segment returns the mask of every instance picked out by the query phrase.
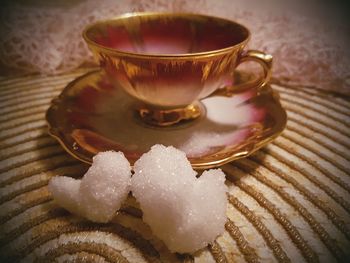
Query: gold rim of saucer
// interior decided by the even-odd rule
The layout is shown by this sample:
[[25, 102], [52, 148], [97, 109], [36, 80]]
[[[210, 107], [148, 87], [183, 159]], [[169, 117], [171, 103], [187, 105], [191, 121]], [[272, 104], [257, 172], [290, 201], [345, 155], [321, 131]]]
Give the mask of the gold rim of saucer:
[[[261, 102], [269, 111], [274, 117], [266, 124], [258, 123], [252, 124], [259, 128], [263, 125], [266, 125], [262, 131], [253, 138], [249, 138], [233, 148], [225, 148], [214, 153], [199, 157], [189, 158], [191, 164], [194, 169], [205, 169], [217, 167], [237, 159], [245, 157], [253, 153], [280, 135], [286, 126], [287, 116], [285, 111], [280, 103], [278, 94], [268, 85], [261, 90], [258, 96], [262, 96]], [[92, 158], [95, 154], [87, 148], [82, 147], [74, 139], [70, 130], [66, 130], [68, 127], [77, 125], [69, 122], [67, 127], [63, 127], [62, 123], [64, 116], [62, 116], [60, 110], [64, 109], [68, 102], [81, 91], [79, 84], [89, 78], [94, 77], [103, 78], [103, 73], [99, 70], [82, 75], [67, 85], [58, 98], [52, 100], [51, 105], [46, 113], [46, 119], [49, 129], [49, 134], [59, 141], [63, 148], [72, 156], [86, 163], [91, 164]], [[170, 134], [175, 129], [160, 128], [155, 129], [149, 129], [150, 133], [165, 129]], [[132, 165], [134, 160], [129, 160]], [[185, 125], [183, 129], [190, 127]], [[97, 83], [91, 83], [92, 86]], [[272, 107], [271, 102], [274, 104]]]
[[[83, 31], [82, 36], [87, 43], [107, 53], [126, 56], [136, 58], [143, 58], [166, 59], [170, 59], [181, 60], [191, 58], [206, 58], [222, 54], [229, 53], [241, 46], [245, 46], [250, 39], [251, 38], [251, 34], [248, 28], [241, 24], [231, 20], [219, 17], [201, 14], [191, 13], [181, 13], [153, 12], [131, 12], [116, 16], [110, 19], [101, 20], [93, 23], [87, 26]], [[202, 52], [189, 53], [173, 54], [163, 54], [143, 53], [129, 52], [103, 46], [90, 39], [87, 35], [87, 31], [96, 26], [100, 24], [112, 24], [119, 19], [127, 18], [134, 16], [177, 16], [190, 17], [192, 16], [201, 17], [205, 19], [215, 19], [228, 22], [236, 25], [240, 27], [246, 31], [247, 35], [246, 39], [238, 43], [228, 47], [220, 49], [213, 50]]]

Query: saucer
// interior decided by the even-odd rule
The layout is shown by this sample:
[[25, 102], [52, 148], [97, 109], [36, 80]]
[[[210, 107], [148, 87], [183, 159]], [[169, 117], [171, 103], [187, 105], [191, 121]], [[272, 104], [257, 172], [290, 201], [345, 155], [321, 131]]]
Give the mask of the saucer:
[[195, 169], [205, 169], [219, 166], [233, 160], [247, 156], [265, 145], [279, 135], [283, 130], [286, 124], [286, 113], [280, 104], [278, 95], [268, 84], [258, 91], [254, 88], [237, 94], [231, 97], [216, 96], [207, 98], [201, 101], [205, 109], [204, 114], [196, 120], [169, 127], [152, 127], [145, 124], [140, 120], [134, 110], [135, 100], [129, 96], [120, 88], [113, 87], [109, 82], [103, 71], [98, 70], [86, 74], [69, 83], [59, 96], [53, 100], [51, 105], [46, 114], [46, 118], [49, 125], [49, 131], [71, 155], [84, 162], [91, 163], [93, 157], [97, 152], [110, 150], [121, 151], [132, 164], [144, 153], [148, 151], [152, 145], [157, 144], [171, 145], [184, 151]]

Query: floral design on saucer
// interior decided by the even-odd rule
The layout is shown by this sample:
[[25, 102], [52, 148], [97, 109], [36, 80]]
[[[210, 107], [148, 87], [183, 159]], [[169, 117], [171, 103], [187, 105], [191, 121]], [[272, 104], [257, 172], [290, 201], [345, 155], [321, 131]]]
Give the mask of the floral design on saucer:
[[201, 101], [205, 109], [205, 114], [197, 120], [166, 128], [152, 127], [146, 125], [139, 120], [134, 110], [136, 101], [130, 97], [121, 89], [113, 87], [109, 82], [103, 71], [93, 71], [82, 76], [67, 85], [58, 98], [54, 99], [46, 115], [50, 134], [55, 137], [70, 154], [84, 162], [91, 163], [92, 156], [101, 151], [111, 150], [122, 151], [132, 164], [145, 152], [149, 150], [152, 145], [157, 144], [171, 145], [185, 151], [193, 167], [197, 169], [205, 169], [219, 166], [235, 159], [247, 156], [268, 143], [282, 132], [286, 124], [286, 114], [279, 101], [278, 96], [269, 85], [258, 91], [254, 88], [230, 97], [211, 97]]

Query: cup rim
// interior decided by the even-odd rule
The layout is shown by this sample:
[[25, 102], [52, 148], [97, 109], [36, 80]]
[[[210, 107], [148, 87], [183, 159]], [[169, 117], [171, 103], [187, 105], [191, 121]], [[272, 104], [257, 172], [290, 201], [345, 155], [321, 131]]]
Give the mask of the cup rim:
[[[117, 55], [140, 58], [146, 58], [169, 59], [178, 59], [199, 57], [201, 58], [205, 57], [209, 57], [221, 54], [229, 53], [233, 50], [245, 45], [249, 41], [251, 34], [248, 28], [241, 24], [231, 20], [225, 18], [214, 16], [197, 13], [175, 12], [177, 13], [165, 12], [129, 12], [114, 17], [109, 19], [100, 20], [90, 24], [85, 27], [81, 35], [88, 45], [91, 45], [105, 52]], [[96, 26], [124, 18], [139, 16], [154, 16], [152, 15], [169, 16], [193, 16], [206, 18], [217, 19], [228, 22], [237, 26], [243, 29], [247, 33], [247, 37], [242, 41], [229, 47], [201, 52], [188, 53], [170, 54], [146, 53], [132, 52], [124, 51], [113, 48], [107, 47], [98, 43], [90, 38], [87, 34], [90, 29]]]

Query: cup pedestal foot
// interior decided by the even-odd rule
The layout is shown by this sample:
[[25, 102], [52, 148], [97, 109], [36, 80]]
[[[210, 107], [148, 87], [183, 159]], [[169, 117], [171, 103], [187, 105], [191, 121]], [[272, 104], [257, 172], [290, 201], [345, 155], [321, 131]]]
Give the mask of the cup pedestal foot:
[[159, 109], [143, 107], [138, 108], [138, 112], [139, 116], [143, 122], [149, 125], [154, 126], [162, 127], [171, 126], [177, 124], [181, 122], [195, 120], [203, 114], [205, 110], [204, 106], [200, 102], [196, 102], [183, 108], [167, 109]]

